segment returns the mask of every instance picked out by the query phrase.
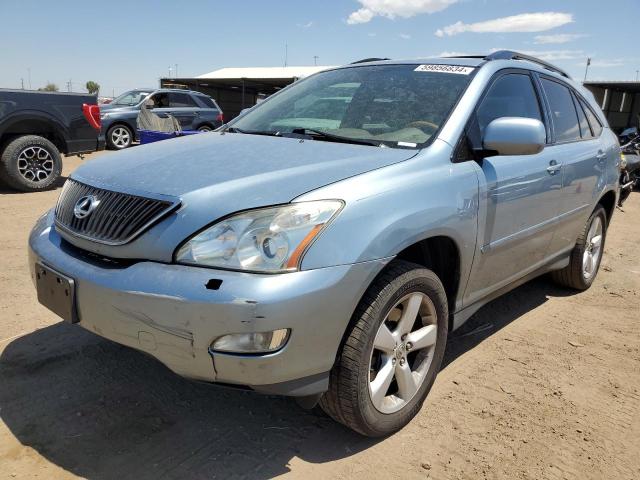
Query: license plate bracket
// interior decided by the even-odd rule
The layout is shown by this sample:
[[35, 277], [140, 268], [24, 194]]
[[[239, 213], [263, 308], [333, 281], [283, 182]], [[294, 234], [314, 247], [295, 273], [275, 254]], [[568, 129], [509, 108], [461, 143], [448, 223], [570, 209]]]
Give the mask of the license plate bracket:
[[40, 263], [36, 263], [35, 267], [36, 285], [38, 301], [65, 321], [69, 323], [78, 323], [78, 318], [76, 309], [75, 292], [75, 284], [74, 280]]

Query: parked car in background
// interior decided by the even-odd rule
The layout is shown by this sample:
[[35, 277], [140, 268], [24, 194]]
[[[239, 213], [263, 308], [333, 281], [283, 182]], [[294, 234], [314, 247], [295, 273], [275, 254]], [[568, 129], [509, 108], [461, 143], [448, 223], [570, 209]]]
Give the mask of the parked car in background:
[[223, 112], [213, 99], [205, 94], [199, 92], [179, 89], [138, 89], [124, 93], [108, 104], [101, 106], [102, 131], [108, 148], [118, 150], [129, 147], [135, 141], [139, 141], [136, 124], [136, 120], [143, 102], [150, 97], [154, 104], [153, 112], [160, 116], [171, 115], [177, 119], [183, 130], [195, 130], [203, 132], [214, 130], [223, 124]]
[[[66, 182], [55, 209], [39, 219], [29, 238], [31, 273], [41, 302], [66, 320], [112, 340], [147, 352], [181, 375], [204, 381], [232, 384], [260, 392], [293, 396], [309, 408], [318, 403], [332, 418], [365, 435], [382, 437], [403, 428], [419, 411], [439, 371], [449, 335], [490, 300], [546, 271], [560, 284], [579, 291], [589, 288], [597, 275], [618, 193], [620, 146], [592, 95], [555, 66], [514, 52], [498, 51], [488, 56], [360, 63], [320, 72], [283, 89], [216, 132], [154, 144], [100, 158], [78, 168]], [[337, 99], [326, 92], [334, 87], [342, 91]]]
[[38, 191], [50, 188], [62, 173], [62, 161], [61, 154], [70, 155], [93, 152], [104, 148], [104, 143], [99, 139], [100, 123], [100, 111], [95, 96], [87, 94], [48, 92], [0, 89], [0, 180], [8, 186], [21, 191]]

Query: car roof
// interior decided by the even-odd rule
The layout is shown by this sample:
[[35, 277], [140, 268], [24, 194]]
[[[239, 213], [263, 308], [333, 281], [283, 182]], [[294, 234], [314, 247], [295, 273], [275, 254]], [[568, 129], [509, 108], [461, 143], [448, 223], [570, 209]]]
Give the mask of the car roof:
[[536, 71], [542, 72], [571, 80], [571, 77], [563, 70], [545, 61], [529, 55], [509, 50], [498, 50], [486, 55], [470, 55], [431, 57], [395, 60], [370, 58], [351, 63], [348, 67], [367, 65], [384, 65], [403, 64], [416, 65], [427, 64], [481, 67], [486, 64], [494, 62], [499, 62], [501, 66], [511, 66], [519, 68], [525, 68]]

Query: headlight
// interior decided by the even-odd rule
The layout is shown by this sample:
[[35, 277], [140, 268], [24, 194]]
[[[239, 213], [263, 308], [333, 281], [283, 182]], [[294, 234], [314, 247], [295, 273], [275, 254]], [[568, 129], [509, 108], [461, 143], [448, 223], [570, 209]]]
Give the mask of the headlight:
[[197, 234], [185, 243], [177, 252], [175, 258], [177, 263], [270, 273], [294, 271], [298, 269], [301, 259], [308, 248], [321, 231], [342, 208], [344, 202], [337, 200], [326, 200], [322, 201], [302, 202], [281, 206], [258, 209], [238, 214], [221, 221]]

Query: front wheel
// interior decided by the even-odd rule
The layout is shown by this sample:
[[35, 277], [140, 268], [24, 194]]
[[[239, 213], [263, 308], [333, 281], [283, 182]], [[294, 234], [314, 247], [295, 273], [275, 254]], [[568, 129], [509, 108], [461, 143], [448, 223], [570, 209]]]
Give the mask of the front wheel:
[[329, 389], [320, 400], [320, 405], [326, 413], [339, 422], [364, 435], [374, 437], [388, 435], [401, 429], [418, 413], [439, 371], [445, 349], [448, 330], [448, 307], [444, 286], [433, 272], [413, 263], [395, 260], [368, 289], [355, 313], [330, 378]]
[[586, 290], [592, 285], [598, 272], [603, 252], [607, 226], [607, 218], [606, 213], [603, 207], [599, 205], [589, 218], [583, 230], [578, 238], [575, 246], [571, 253], [569, 265], [562, 269], [551, 273], [553, 280], [560, 285], [579, 290]]
[[114, 150], [121, 150], [129, 147], [133, 142], [134, 137], [132, 132], [130, 128], [126, 126], [121, 124], [117, 124], [109, 128], [107, 132], [106, 139], [108, 148]]

